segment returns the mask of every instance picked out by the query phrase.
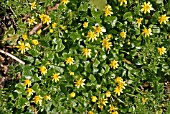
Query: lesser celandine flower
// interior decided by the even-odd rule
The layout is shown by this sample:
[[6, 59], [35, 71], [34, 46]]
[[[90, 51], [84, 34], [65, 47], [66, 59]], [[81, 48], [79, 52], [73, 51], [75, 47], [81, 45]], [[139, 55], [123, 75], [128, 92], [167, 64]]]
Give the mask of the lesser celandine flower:
[[122, 4], [127, 4], [127, 0], [118, 0], [119, 3], [120, 1], [120, 6], [124, 5]]
[[27, 79], [28, 80], [24, 80], [24, 85], [30, 87], [31, 85], [31, 81]]
[[118, 61], [114, 60], [112, 62], [111, 60], [110, 67], [114, 69], [118, 68], [119, 64], [118, 65]]
[[126, 32], [122, 31], [120, 34], [121, 38], [126, 38]]
[[121, 87], [117, 86], [116, 86], [114, 90], [115, 94], [118, 94], [119, 97], [121, 92], [122, 93], [123, 93], [122, 89], [123, 90]]
[[112, 34], [108, 34], [106, 37], [106, 39], [111, 39], [113, 37]]
[[69, 94], [71, 98], [75, 97], [76, 93], [75, 95], [75, 92], [72, 92]]
[[162, 48], [158, 47], [157, 49], [160, 55], [162, 55], [166, 53], [166, 48], [164, 47], [160, 47]]
[[78, 88], [81, 87], [79, 86], [84, 87], [85, 83], [84, 84], [85, 80], [85, 79], [80, 78], [80, 79], [75, 82], [74, 82], [76, 87]]
[[105, 14], [106, 18], [107, 16], [111, 16], [112, 13], [113, 15], [112, 9], [110, 5], [106, 5], [104, 9]]
[[41, 74], [45, 75], [47, 72], [47, 70], [45, 66], [41, 66], [39, 69], [41, 73]]
[[88, 31], [87, 36], [90, 42], [91, 39], [93, 43], [94, 40], [97, 40], [97, 35], [94, 31], [93, 33], [90, 29], [90, 31]]
[[41, 107], [42, 103], [42, 98], [39, 94], [37, 97], [36, 95], [33, 99], [35, 104], [39, 104]]
[[36, 23], [34, 17], [30, 17], [32, 18], [28, 18], [28, 22], [29, 26], [35, 24], [37, 24], [37, 21]]
[[55, 28], [57, 25], [57, 23], [53, 23], [52, 26], [52, 28]]
[[93, 111], [89, 111], [88, 114], [94, 114], [94, 112]]
[[64, 5], [68, 4], [69, 0], [61, 0], [61, 3], [65, 4]]
[[59, 76], [59, 73], [54, 73], [52, 77], [52, 81], [56, 82], [60, 80], [58, 79], [62, 77]]
[[163, 15], [162, 15], [158, 17], [158, 21], [160, 24], [164, 23], [165, 25], [168, 21], [169, 17], [165, 16], [167, 15], [165, 14]]
[[42, 31], [40, 28], [37, 32], [38, 35], [40, 35]]
[[114, 107], [116, 106], [110, 105], [108, 106], [110, 107], [108, 111], [110, 113], [111, 113], [115, 111], [117, 112], [118, 108]]
[[92, 96], [91, 98], [92, 102], [96, 102], [97, 101], [97, 97], [96, 96]]
[[33, 95], [34, 91], [32, 88], [27, 88], [26, 92], [28, 93], [28, 97], [29, 96]]
[[91, 57], [91, 49], [84, 48], [82, 51], [83, 56], [86, 56], [86, 58]]
[[51, 19], [48, 15], [42, 14], [40, 15], [39, 16], [39, 17], [44, 25], [46, 22], [48, 26], [50, 22], [51, 24]]
[[95, 26], [93, 26], [94, 31], [97, 35], [98, 37], [100, 33], [102, 36], [104, 31], [105, 33], [106, 31], [107, 30], [103, 27], [101, 27], [97, 22], [97, 24], [95, 24]]
[[107, 99], [101, 98], [100, 98], [97, 104], [106, 106], [106, 103], [108, 103]]
[[102, 41], [102, 45], [105, 49], [106, 47], [106, 50], [111, 49], [112, 43], [108, 41], [110, 40], [108, 39], [103, 39]]
[[32, 42], [32, 44], [37, 45], [39, 44], [38, 40], [31, 40]]
[[25, 34], [22, 35], [23, 40], [27, 40], [28, 38], [29, 37]]
[[117, 83], [124, 81], [123, 80], [121, 77], [118, 77], [114, 80], [116, 84]]
[[66, 60], [66, 64], [72, 65], [74, 61], [75, 60], [71, 57], [68, 57]]
[[147, 100], [146, 98], [142, 97], [142, 103], [145, 104]]
[[49, 95], [45, 95], [44, 98], [46, 100], [51, 100], [51, 96]]
[[74, 75], [74, 72], [70, 71], [69, 72], [70, 75]]
[[21, 51], [22, 54], [26, 52], [24, 51], [31, 49], [30, 44], [28, 43], [24, 43], [20, 41], [18, 41], [18, 43], [19, 45], [15, 47], [19, 48], [18, 51]]
[[152, 32], [151, 28], [147, 29], [146, 26], [143, 30], [142, 34], [146, 37], [148, 36], [148, 38], [151, 34], [152, 36]]
[[36, 2], [35, 1], [31, 3], [29, 3], [31, 6], [31, 10], [36, 9]]
[[138, 25], [139, 28], [142, 23], [143, 18], [138, 18], [137, 17], [136, 22]]
[[88, 22], [84, 22], [83, 25], [84, 28], [87, 28], [88, 26]]
[[111, 96], [111, 92], [110, 91], [106, 91], [105, 95], [106, 97], [110, 97]]
[[52, 33], [54, 32], [53, 29], [50, 29], [49, 32]]
[[145, 15], [148, 11], [149, 14], [151, 10], [155, 10], [152, 8], [152, 4], [149, 3], [151, 2], [146, 3], [145, 1], [143, 5], [140, 6], [142, 7], [141, 11], [144, 12]]

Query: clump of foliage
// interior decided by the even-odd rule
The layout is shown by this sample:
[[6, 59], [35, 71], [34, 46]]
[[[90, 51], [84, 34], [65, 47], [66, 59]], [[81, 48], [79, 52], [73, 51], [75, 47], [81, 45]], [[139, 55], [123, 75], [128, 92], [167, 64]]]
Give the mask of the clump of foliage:
[[4, 87], [0, 89], [1, 94], [0, 101], [0, 113], [27, 113], [25, 114], [39, 113], [58, 114], [56, 113], [69, 114], [75, 113], [92, 114], [100, 113], [123, 114], [138, 114], [142, 113], [151, 114], [155, 114], [169, 113], [168, 99], [168, 93], [164, 91], [164, 82], [169, 80], [170, 70], [169, 71], [170, 61], [170, 45], [170, 36], [169, 32], [170, 24], [169, 19], [170, 12], [169, 8], [170, 2], [161, 0], [152, 0], [148, 1], [144, 0], [89, 0], [34, 0], [8, 0], [1, 4], [5, 8], [9, 8], [13, 14], [11, 17], [16, 23], [17, 29], [11, 33], [12, 28], [6, 28], [7, 30], [3, 36], [1, 44], [4, 46], [13, 46], [12, 53], [23, 61], [23, 64], [17, 64], [15, 63], [10, 65], [8, 75], [12, 79], [5, 83]]

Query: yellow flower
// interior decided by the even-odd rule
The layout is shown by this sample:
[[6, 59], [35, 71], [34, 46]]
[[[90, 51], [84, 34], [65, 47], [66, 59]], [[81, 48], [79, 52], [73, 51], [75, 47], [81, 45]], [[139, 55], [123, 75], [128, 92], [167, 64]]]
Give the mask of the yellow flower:
[[118, 82], [118, 85], [122, 90], [126, 88], [124, 86], [126, 85], [124, 81], [120, 81], [122, 82]]
[[115, 111], [110, 114], [120, 114], [116, 111]]
[[80, 78], [80, 79], [75, 82], [74, 82], [76, 87], [78, 88], [81, 87], [79, 86], [84, 87], [85, 83], [84, 84], [85, 80], [85, 79]]
[[139, 28], [142, 22], [143, 18], [138, 18], [137, 17], [136, 22], [138, 25]]
[[95, 26], [93, 26], [94, 31], [97, 35], [98, 37], [100, 33], [102, 36], [104, 31], [105, 33], [106, 31], [106, 29], [105, 28], [100, 26], [99, 24], [95, 24]]
[[147, 100], [146, 98], [142, 97], [142, 103], [145, 104]]
[[110, 40], [108, 39], [104, 39], [100, 42], [102, 42], [102, 46], [105, 48], [107, 49], [105, 50], [111, 49], [112, 43], [108, 41]]
[[37, 32], [38, 35], [40, 35], [42, 31], [40, 28]]
[[97, 97], [96, 96], [92, 96], [92, 98], [91, 96], [92, 102], [96, 102], [97, 101]]
[[97, 35], [94, 31], [93, 33], [91, 30], [87, 33], [87, 36], [90, 42], [91, 39], [93, 43], [94, 40], [97, 40]]
[[86, 56], [86, 58], [91, 57], [91, 49], [84, 48], [82, 51], [83, 56]]
[[53, 23], [52, 26], [52, 28], [55, 28], [57, 25], [57, 23]]
[[149, 36], [148, 37], [153, 34], [152, 33], [152, 32], [151, 28], [147, 29], [148, 28], [144, 28], [142, 34], [144, 34], [145, 37]]
[[100, 98], [97, 104], [106, 106], [106, 103], [108, 103], [107, 99], [101, 98]]
[[45, 95], [44, 98], [46, 100], [51, 100], [51, 96], [49, 95]]
[[65, 4], [64, 5], [68, 4], [69, 0], [61, 0], [61, 3]]
[[29, 37], [25, 34], [22, 35], [23, 40], [27, 40], [28, 38]]
[[126, 38], [126, 32], [122, 31], [120, 34], [120, 35], [122, 38]]
[[29, 88], [31, 85], [31, 81], [29, 80], [24, 80], [24, 85], [27, 86], [27, 84]]
[[118, 61], [114, 60], [112, 62], [111, 60], [110, 67], [114, 69], [117, 68], [118, 68], [119, 64], [118, 65]]
[[66, 64], [72, 65], [74, 61], [75, 60], [71, 57], [70, 57], [66, 59]]
[[36, 7], [36, 2], [35, 1], [31, 3], [29, 3], [31, 6], [31, 10], [35, 9]]
[[60, 25], [61, 30], [66, 30], [67, 28], [67, 26]]
[[52, 77], [52, 81], [56, 82], [60, 80], [58, 79], [62, 77], [59, 76], [59, 73], [54, 73]]
[[98, 106], [100, 109], [101, 111], [103, 109], [103, 105], [99, 104]]
[[158, 16], [158, 21], [160, 24], [164, 23], [165, 25], [168, 21], [169, 17], [168, 16], [167, 18], [165, 13], [163, 16], [162, 14], [159, 18]]
[[69, 97], [73, 97], [71, 98], [75, 97], [76, 93], [75, 95], [75, 92], [71, 92], [69, 95], [71, 96]]
[[39, 69], [41, 73], [41, 74], [45, 75], [47, 72], [47, 70], [45, 66], [41, 66]]
[[148, 13], [146, 12], [150, 13], [150, 10], [155, 10], [152, 8], [152, 4], [149, 3], [151, 2], [146, 3], [145, 1], [143, 5], [140, 6], [142, 7], [141, 11], [145, 13], [144, 14]]
[[88, 114], [94, 114], [94, 112], [93, 111], [89, 111]]
[[113, 15], [112, 9], [110, 5], [108, 5], [106, 6], [105, 7], [104, 11], [105, 13], [106, 18], [107, 16], [111, 16], [112, 13]]
[[109, 105], [110, 108], [109, 108], [108, 112], [111, 113], [114, 111], [118, 110], [119, 109], [113, 106], [114, 105]]
[[88, 22], [84, 22], [83, 25], [84, 28], [87, 28], [88, 26]]
[[51, 19], [48, 15], [42, 14], [40, 15], [39, 16], [39, 17], [44, 25], [46, 22], [48, 26], [50, 22], [51, 24]]
[[15, 46], [20, 49], [18, 49], [19, 52], [20, 50], [22, 54], [26, 52], [25, 51], [30, 49], [31, 48], [29, 43], [24, 43], [26, 44], [22, 43], [24, 42], [18, 41], [19, 46]]
[[26, 92], [28, 93], [28, 96], [33, 95], [34, 90], [31, 88], [27, 88]]
[[106, 37], [106, 39], [111, 39], [113, 37], [112, 34], [108, 34]]
[[71, 75], [74, 75], [74, 72], [69, 71], [70, 76]]
[[107, 96], [105, 97], [110, 97], [111, 96], [111, 92], [110, 91], [106, 91], [105, 95]]
[[42, 103], [42, 98], [39, 94], [39, 96], [35, 96], [33, 99], [35, 104], [39, 104], [41, 107]]
[[48, 32], [53, 33], [53, 29], [49, 29], [51, 30]]
[[123, 81], [124, 80], [120, 77], [117, 77], [114, 81], [116, 82], [114, 83], [119, 83]]
[[120, 6], [124, 5], [123, 4], [123, 3], [126, 4], [127, 4], [127, 0], [118, 0], [119, 3], [120, 1]]
[[118, 94], [119, 97], [121, 92], [122, 93], [123, 93], [122, 88], [121, 88], [118, 86], [116, 86], [114, 90], [115, 94]]
[[37, 45], [39, 44], [38, 40], [32, 40], [32, 44]]
[[166, 53], [166, 48], [162, 47], [160, 48], [158, 47], [157, 49], [160, 55], [162, 55]]
[[34, 17], [30, 17], [32, 18], [28, 18], [28, 22], [29, 26], [35, 24], [37, 24], [37, 21], [36, 23]]

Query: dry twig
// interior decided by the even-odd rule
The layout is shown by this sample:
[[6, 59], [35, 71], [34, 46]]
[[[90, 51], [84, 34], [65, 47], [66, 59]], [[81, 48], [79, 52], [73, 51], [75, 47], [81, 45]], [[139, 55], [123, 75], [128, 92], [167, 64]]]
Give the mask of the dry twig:
[[22, 64], [25, 65], [25, 62], [24, 62], [18, 58], [11, 54], [0, 49], [0, 53], [4, 54], [8, 56]]

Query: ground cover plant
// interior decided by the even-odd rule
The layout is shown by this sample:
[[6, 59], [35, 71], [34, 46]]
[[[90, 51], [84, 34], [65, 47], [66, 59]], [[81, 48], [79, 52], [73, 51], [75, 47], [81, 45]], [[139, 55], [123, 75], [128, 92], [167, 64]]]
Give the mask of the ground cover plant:
[[5, 114], [97, 114], [170, 114], [170, 104], [169, 100], [170, 86], [169, 80], [170, 72], [170, 50], [170, 24], [169, 20], [170, 16], [170, 2], [166, 0], [78, 0], [1, 0], [0, 9], [1, 9], [0, 16], [1, 25], [0, 34], [0, 109], [0, 113]]

